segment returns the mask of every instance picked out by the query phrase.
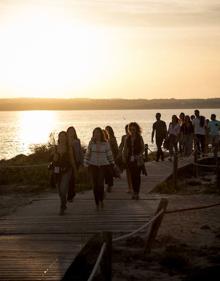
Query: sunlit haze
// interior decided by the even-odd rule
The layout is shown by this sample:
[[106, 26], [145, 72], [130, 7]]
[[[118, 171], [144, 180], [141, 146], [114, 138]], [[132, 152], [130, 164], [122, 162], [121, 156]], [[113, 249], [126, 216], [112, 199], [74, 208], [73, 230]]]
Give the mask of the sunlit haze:
[[73, 98], [77, 97], [102, 98], [197, 98], [220, 97], [220, 0], [199, 0], [195, 1], [185, 0], [162, 0], [156, 1], [106, 0], [96, 1], [82, 0], [78, 1], [64, 0], [0, 0], [0, 98], [11, 97], [56, 97]]

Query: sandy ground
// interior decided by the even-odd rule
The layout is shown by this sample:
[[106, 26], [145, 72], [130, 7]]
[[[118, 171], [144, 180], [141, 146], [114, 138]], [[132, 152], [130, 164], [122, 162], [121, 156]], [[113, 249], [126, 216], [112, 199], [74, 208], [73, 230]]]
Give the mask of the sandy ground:
[[[119, 245], [114, 245], [113, 258], [113, 267], [114, 281], [132, 280], [143, 281], [170, 280], [168, 281], [191, 280], [209, 280], [211, 281], [220, 280], [220, 206], [212, 208], [165, 215], [157, 237], [152, 249], [151, 253], [144, 254], [145, 239], [143, 235], [131, 238]], [[220, 193], [204, 194], [205, 186], [193, 186], [187, 185], [179, 194], [166, 196], [169, 201], [168, 209], [170, 210], [210, 204], [220, 202]]]

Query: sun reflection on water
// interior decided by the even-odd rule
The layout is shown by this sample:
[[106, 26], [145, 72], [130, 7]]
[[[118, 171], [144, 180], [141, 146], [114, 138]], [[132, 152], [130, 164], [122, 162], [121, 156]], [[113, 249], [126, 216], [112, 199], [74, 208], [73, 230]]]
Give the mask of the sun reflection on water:
[[56, 121], [56, 113], [52, 111], [24, 111], [19, 113], [19, 121], [18, 139], [20, 139], [22, 147], [22, 149], [25, 153], [29, 153], [30, 151], [30, 146], [34, 144], [44, 144], [48, 143], [49, 139], [49, 136]]

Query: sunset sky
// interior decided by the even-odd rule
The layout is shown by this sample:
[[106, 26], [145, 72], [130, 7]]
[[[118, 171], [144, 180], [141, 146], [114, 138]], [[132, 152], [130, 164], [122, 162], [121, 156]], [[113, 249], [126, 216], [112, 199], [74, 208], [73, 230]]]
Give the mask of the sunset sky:
[[59, 97], [72, 98], [76, 97], [105, 98], [196, 98], [220, 97], [220, 0], [85, 0], [0, 0], [0, 98], [11, 97]]

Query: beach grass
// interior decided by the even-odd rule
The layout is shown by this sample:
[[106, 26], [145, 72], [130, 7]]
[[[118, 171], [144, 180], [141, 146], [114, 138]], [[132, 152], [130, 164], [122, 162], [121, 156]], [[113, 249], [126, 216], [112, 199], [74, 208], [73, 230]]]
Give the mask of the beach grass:
[[[51, 171], [48, 170], [48, 166], [50, 162], [51, 158], [51, 154], [53, 146], [49, 144], [43, 145], [37, 145], [32, 148], [33, 152], [29, 155], [20, 154], [8, 160], [0, 160], [0, 186], [4, 186], [4, 192], [7, 186], [12, 186], [16, 187], [16, 192], [22, 191], [23, 192], [39, 192], [51, 190], [52, 186], [50, 184]], [[87, 169], [82, 167], [79, 171], [76, 181], [76, 188], [77, 192], [87, 190], [91, 188], [90, 178]]]

